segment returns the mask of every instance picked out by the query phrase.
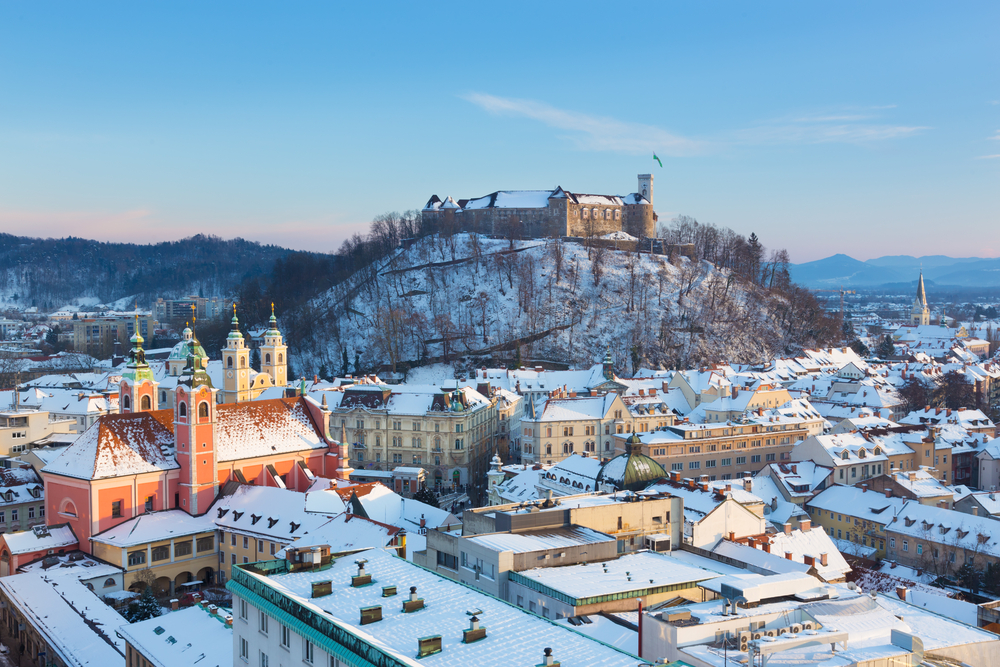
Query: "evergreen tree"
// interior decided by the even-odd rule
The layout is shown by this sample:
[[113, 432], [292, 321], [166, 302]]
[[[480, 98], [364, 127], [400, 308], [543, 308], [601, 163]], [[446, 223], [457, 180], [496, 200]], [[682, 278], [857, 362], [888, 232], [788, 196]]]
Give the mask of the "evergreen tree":
[[354, 364], [354, 372], [356, 376], [362, 374], [361, 368], [360, 353], [356, 349], [355, 353]]
[[254, 348], [252, 351], [250, 361], [251, 367], [259, 370], [261, 367], [261, 358], [259, 348]]
[[521, 368], [522, 362], [521, 345], [515, 345], [515, 353], [514, 360], [513, 364], [515, 369]]
[[632, 371], [634, 377], [638, 372], [641, 361], [641, 355], [638, 346], [633, 346], [631, 349], [631, 355]]
[[887, 334], [888, 335], [883, 336], [877, 348], [877, 354], [880, 359], [889, 359], [895, 355], [895, 348], [891, 336]]
[[321, 380], [327, 380], [329, 377], [329, 371], [328, 367], [326, 363], [322, 363], [319, 368], [318, 375]]
[[984, 589], [994, 595], [1000, 594], [1000, 563], [993, 562], [989, 564], [983, 574], [982, 581], [982, 585]]
[[975, 407], [975, 393], [973, 387], [968, 381], [964, 374], [956, 370], [946, 372], [941, 379], [937, 393], [940, 397], [940, 402], [944, 407], [954, 409], [965, 407]]
[[959, 585], [969, 590], [977, 595], [982, 582], [982, 574], [966, 561], [959, 569], [957, 573], [957, 577]]
[[850, 346], [860, 357], [865, 358], [871, 356], [871, 353], [867, 346], [859, 339], [855, 339], [850, 345]]
[[414, 494], [413, 499], [436, 508], [439, 507], [435, 494], [424, 486], [423, 486]]
[[131, 602], [128, 606], [124, 615], [126, 619], [131, 623], [142, 621], [159, 616], [162, 612], [162, 608], [153, 594], [151, 587], [147, 587], [142, 595], [138, 600]]
[[348, 353], [346, 348], [342, 348], [342, 362], [341, 377], [346, 377], [349, 372], [349, 362]]

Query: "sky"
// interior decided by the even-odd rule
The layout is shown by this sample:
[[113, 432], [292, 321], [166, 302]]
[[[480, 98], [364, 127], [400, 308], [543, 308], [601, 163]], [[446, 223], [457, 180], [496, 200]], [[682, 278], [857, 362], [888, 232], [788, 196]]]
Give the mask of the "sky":
[[206, 233], [329, 253], [383, 212], [420, 209], [432, 194], [469, 199], [500, 189], [553, 189], [609, 194], [634, 192], [638, 173], [654, 173], [654, 204], [661, 221], [682, 214], [759, 237], [768, 248], [786, 247], [795, 263], [843, 252], [861, 260], [889, 254], [1000, 257], [1000, 2], [840, 2], [474, 3], [72, 2], [0, 2], [0, 232], [43, 237], [75, 236], [110, 241], [153, 242]]

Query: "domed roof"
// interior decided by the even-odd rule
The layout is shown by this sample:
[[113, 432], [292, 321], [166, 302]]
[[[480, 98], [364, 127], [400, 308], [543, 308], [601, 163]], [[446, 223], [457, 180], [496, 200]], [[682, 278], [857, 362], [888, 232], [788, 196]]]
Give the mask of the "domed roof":
[[626, 441], [626, 453], [613, 458], [600, 467], [596, 480], [597, 484], [607, 484], [615, 486], [619, 490], [639, 491], [644, 489], [652, 483], [667, 476], [665, 469], [653, 459], [641, 453], [641, 440], [635, 432]]

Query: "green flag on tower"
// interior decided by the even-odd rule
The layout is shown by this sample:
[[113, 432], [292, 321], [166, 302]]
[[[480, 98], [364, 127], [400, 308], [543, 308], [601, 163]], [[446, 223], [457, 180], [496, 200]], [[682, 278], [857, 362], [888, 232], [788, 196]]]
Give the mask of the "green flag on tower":
[[657, 162], [658, 162], [660, 167], [662, 168], [662, 162], [658, 156], [654, 153], [653, 155], [653, 159]]

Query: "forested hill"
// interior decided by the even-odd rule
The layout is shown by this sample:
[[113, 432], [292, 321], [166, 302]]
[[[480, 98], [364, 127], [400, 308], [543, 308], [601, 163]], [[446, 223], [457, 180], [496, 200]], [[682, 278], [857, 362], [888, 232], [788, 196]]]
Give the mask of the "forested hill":
[[227, 240], [212, 236], [200, 235], [177, 241], [147, 245], [101, 242], [79, 238], [43, 239], [0, 234], [0, 304], [38, 307], [44, 310], [56, 308], [82, 297], [91, 297], [108, 304], [120, 299], [134, 298], [147, 306], [158, 297], [176, 297], [194, 294], [209, 296], [228, 296], [235, 292], [240, 284], [259, 276], [269, 280], [279, 262], [296, 255], [315, 260], [327, 257], [239, 239]]

